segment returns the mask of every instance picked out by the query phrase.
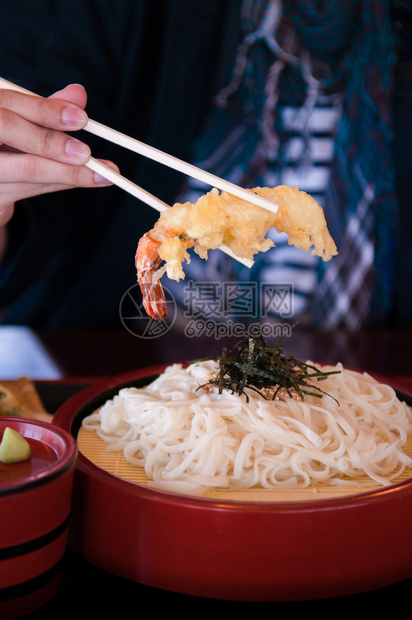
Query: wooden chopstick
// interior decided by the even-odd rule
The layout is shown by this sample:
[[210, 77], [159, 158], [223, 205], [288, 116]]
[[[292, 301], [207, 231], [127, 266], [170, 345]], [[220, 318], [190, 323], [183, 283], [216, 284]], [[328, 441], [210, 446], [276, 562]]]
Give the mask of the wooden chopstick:
[[276, 213], [279, 207], [275, 202], [253, 193], [213, 174], [203, 170], [191, 164], [166, 153], [115, 130], [93, 120], [89, 119], [84, 129], [85, 130], [107, 140], [167, 166], [219, 189], [229, 193], [272, 212]]
[[[155, 209], [160, 212], [164, 211], [170, 207], [165, 203], [142, 188], [104, 164], [91, 157], [85, 165], [92, 170], [100, 174], [105, 178]], [[237, 256], [229, 247], [224, 244], [219, 247], [219, 249], [245, 266], [249, 268], [253, 267], [254, 261], [252, 260]]]
[[83, 165], [96, 172], [111, 182], [135, 197], [152, 207], [159, 212], [161, 212], [171, 207], [142, 188], [101, 162], [92, 157]]
[[[227, 192], [272, 212], [276, 213], [279, 207], [276, 203], [252, 192], [236, 185], [215, 175], [148, 145], [138, 140], [91, 119], [90, 118], [84, 128], [87, 131], [123, 147], [199, 180], [211, 186]], [[35, 94], [0, 77], [0, 87], [2, 87], [21, 92], [26, 94], [35, 95]]]
[[[162, 163], [173, 161], [180, 171], [184, 172], [186, 167], [202, 173], [203, 171], [189, 164], [175, 158], [105, 126], [95, 121], [89, 120], [85, 128], [88, 131], [105, 138], [119, 145], [144, 155], [144, 151], [149, 152], [146, 156]], [[165, 210], [170, 207], [165, 203], [131, 181], [102, 163], [91, 157], [84, 165], [102, 176], [116, 185], [160, 212]], [[0, 77], [0, 87], [11, 90], [34, 96], [39, 96], [28, 90], [14, 84]], [[249, 268], [253, 267], [254, 261], [240, 257], [233, 253], [226, 245], [222, 245], [219, 249], [242, 264]], [[262, 200], [270, 204], [275, 205], [275, 204], [248, 191], [233, 185], [233, 187], [242, 192], [247, 194], [247, 201], [254, 202], [249, 197]], [[203, 173], [208, 177], [212, 177], [217, 179], [221, 185], [232, 186], [232, 184], [207, 173]], [[157, 158], [161, 157], [164, 161]]]
[[[110, 168], [92, 157], [83, 165], [98, 173], [105, 178], [155, 209], [160, 212], [170, 207], [162, 201]], [[34, 93], [12, 83], [0, 77], [0, 87], [5, 88], [33, 96], [39, 96]]]

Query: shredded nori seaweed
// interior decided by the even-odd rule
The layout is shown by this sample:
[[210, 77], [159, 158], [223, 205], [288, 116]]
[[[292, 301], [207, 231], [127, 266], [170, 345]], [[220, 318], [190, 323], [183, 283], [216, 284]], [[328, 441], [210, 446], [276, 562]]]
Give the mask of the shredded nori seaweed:
[[219, 365], [217, 376], [201, 387], [217, 386], [221, 394], [224, 388], [239, 395], [245, 395], [247, 403], [250, 399], [244, 389], [248, 388], [260, 394], [263, 398], [273, 400], [284, 390], [289, 397], [298, 396], [302, 401], [306, 395], [322, 398], [325, 393], [314, 381], [322, 381], [332, 374], [337, 374], [341, 371], [331, 371], [325, 372], [312, 365], [300, 361], [283, 351], [282, 346], [283, 337], [280, 337], [274, 349], [267, 347], [262, 335], [246, 338], [243, 344], [239, 344], [230, 352], [237, 351], [236, 355], [229, 355], [227, 348], [223, 348], [221, 356], [217, 358]]

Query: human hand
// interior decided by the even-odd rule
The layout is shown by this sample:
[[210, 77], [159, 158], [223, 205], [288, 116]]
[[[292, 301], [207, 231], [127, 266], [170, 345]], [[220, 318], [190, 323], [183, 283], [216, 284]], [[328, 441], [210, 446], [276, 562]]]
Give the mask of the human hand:
[[[42, 98], [5, 89], [0, 89], [0, 226], [6, 224], [13, 215], [15, 202], [28, 197], [75, 187], [93, 187], [111, 184], [84, 166], [91, 154], [87, 145], [63, 132], [82, 129], [88, 120], [85, 110], [87, 96], [83, 86], [72, 84], [48, 98]], [[104, 161], [107, 165], [117, 170], [113, 163]]]

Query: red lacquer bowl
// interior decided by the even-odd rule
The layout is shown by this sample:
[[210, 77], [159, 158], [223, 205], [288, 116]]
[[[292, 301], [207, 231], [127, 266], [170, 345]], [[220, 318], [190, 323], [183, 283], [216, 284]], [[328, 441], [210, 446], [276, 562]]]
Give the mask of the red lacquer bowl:
[[[332, 597], [358, 593], [390, 585], [412, 577], [412, 479], [388, 487], [341, 498], [290, 502], [217, 501], [159, 491], [125, 481], [97, 467], [80, 453], [76, 467], [71, 525], [68, 543], [84, 558], [107, 571], [142, 584], [184, 594], [239, 601], [291, 601]], [[82, 419], [114, 395], [121, 387], [145, 384], [163, 369], [156, 367], [130, 373], [99, 382], [74, 396], [61, 407], [53, 419], [56, 424], [76, 436]]]
[[6, 427], [10, 427], [19, 432], [31, 445], [31, 455], [29, 460], [15, 464], [0, 464], [0, 615], [1, 619], [14, 618], [29, 613], [47, 603], [59, 589], [63, 558], [67, 541], [75, 461], [77, 456], [77, 444], [69, 433], [46, 422], [17, 418], [0, 417], [0, 440]]

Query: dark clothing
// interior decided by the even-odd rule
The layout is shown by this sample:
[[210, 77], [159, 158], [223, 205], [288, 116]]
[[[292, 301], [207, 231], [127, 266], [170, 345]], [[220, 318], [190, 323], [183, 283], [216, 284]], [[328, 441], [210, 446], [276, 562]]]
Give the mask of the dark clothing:
[[[228, 83], [243, 35], [239, 9], [245, 4], [236, 0], [87, 0], [48, 0], [39, 4], [26, 0], [16, 0], [2, 5], [0, 27], [0, 75], [45, 96], [72, 82], [83, 83], [88, 93], [88, 116], [187, 161], [200, 157], [194, 150], [205, 118], [212, 109], [214, 94]], [[21, 201], [9, 225], [10, 239], [6, 260], [0, 270], [0, 310], [4, 310], [3, 321], [41, 328], [95, 328], [120, 326], [119, 303], [125, 292], [135, 284], [134, 254], [139, 237], [152, 227], [158, 216], [155, 211], [115, 187], [102, 189], [72, 190]], [[370, 235], [375, 238], [376, 272], [383, 273], [380, 288], [375, 287], [375, 305], [386, 313], [392, 289], [394, 298], [389, 316], [391, 327], [412, 325], [412, 296], [408, 285], [412, 231], [409, 195], [411, 124], [411, 98], [395, 96], [394, 111], [396, 186], [400, 209], [394, 200], [376, 200], [364, 215], [366, 223], [378, 222]], [[293, 26], [304, 45], [306, 35], [309, 49], [315, 41], [318, 55], [339, 75], [340, 52], [350, 48], [350, 35], [336, 45], [328, 24], [334, 15], [332, 32], [337, 32], [341, 17], [357, 26], [357, 40], [370, 54], [368, 32], [370, 1], [345, 3], [345, 11], [334, 11], [333, 2], [323, 3], [327, 10], [319, 20], [317, 2], [285, 2], [286, 23], [295, 9]], [[171, 205], [176, 200], [184, 178], [178, 173], [84, 132], [78, 136], [91, 146], [94, 157], [111, 159], [119, 165], [121, 173]], [[325, 213], [333, 235], [340, 226], [345, 249], [335, 261], [349, 278], [354, 263], [345, 237], [355, 201], [349, 197], [334, 218]], [[389, 160], [362, 139], [356, 144], [357, 128], [347, 115], [351, 137], [350, 146], [361, 152], [370, 178], [377, 168], [392, 173]], [[410, 62], [411, 14], [408, 0], [396, 0], [393, 20], [400, 20], [398, 61]], [[362, 188], [348, 187], [354, 154], [345, 145], [345, 125], [340, 126], [340, 175], [343, 193], [357, 190], [362, 199]], [[362, 74], [354, 67], [355, 78], [368, 77], [362, 103], [371, 98], [376, 86], [387, 102], [388, 83], [381, 84], [373, 71]], [[350, 113], [375, 127], [367, 106], [357, 105], [358, 91], [352, 93]], [[380, 107], [377, 119], [382, 122], [381, 140], [388, 146], [387, 134], [393, 136], [385, 106]], [[392, 41], [388, 19], [381, 33], [385, 41], [372, 39], [384, 57]], [[391, 289], [397, 219], [391, 215], [398, 209], [400, 217], [395, 287]], [[356, 46], [347, 57], [352, 70], [357, 58], [368, 59]], [[328, 309], [336, 303], [318, 287], [315, 293]], [[375, 180], [382, 197], [393, 193], [384, 187], [387, 178]], [[245, 76], [249, 86], [260, 79], [259, 71]], [[246, 102], [249, 113], [259, 98], [252, 96]], [[387, 1], [378, 3], [387, 13]], [[356, 20], [358, 7], [364, 21]], [[401, 78], [396, 87], [406, 88]], [[390, 73], [385, 61], [385, 77]]]
[[408, 0], [394, 0], [392, 15], [395, 30], [398, 37], [398, 58], [393, 89], [394, 133], [394, 157], [395, 179], [400, 223], [398, 236], [397, 253], [396, 276], [392, 309], [389, 319], [390, 324], [399, 327], [412, 327], [412, 294], [411, 277], [412, 255], [412, 203], [411, 199], [412, 167], [412, 3]]
[[[211, 103], [218, 57], [225, 52], [224, 34], [236, 24], [237, 2], [214, 0], [152, 0], [130, 2], [126, 0], [51, 1], [34, 3], [30, 0], [18, 0], [2, 4], [0, 27], [0, 75], [45, 97], [71, 83], [82, 83], [88, 92], [88, 116], [185, 160], [190, 159], [190, 146]], [[158, 216], [157, 212], [115, 187], [102, 189], [79, 189], [42, 196], [19, 203], [9, 227], [11, 236], [8, 258], [0, 273], [0, 309], [5, 309], [4, 322], [46, 328], [69, 327], [119, 327], [119, 303], [122, 296], [136, 281], [134, 255], [139, 237], [152, 227]], [[90, 145], [94, 156], [114, 160], [119, 166], [122, 174], [169, 204], [174, 202], [182, 180], [181, 174], [112, 145], [90, 134], [82, 133], [79, 137]]]

